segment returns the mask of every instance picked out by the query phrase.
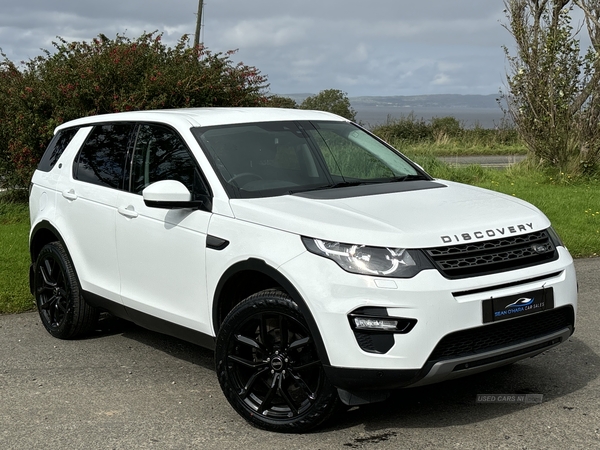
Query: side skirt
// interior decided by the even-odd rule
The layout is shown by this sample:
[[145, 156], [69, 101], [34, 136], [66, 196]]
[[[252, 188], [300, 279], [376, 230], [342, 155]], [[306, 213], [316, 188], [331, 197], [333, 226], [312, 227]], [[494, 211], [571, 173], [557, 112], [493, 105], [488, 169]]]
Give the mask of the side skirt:
[[85, 299], [90, 305], [106, 311], [115, 316], [134, 323], [149, 330], [175, 337], [211, 350], [215, 350], [215, 338], [211, 336], [198, 331], [187, 328], [130, 308], [92, 293], [84, 291], [83, 295]]

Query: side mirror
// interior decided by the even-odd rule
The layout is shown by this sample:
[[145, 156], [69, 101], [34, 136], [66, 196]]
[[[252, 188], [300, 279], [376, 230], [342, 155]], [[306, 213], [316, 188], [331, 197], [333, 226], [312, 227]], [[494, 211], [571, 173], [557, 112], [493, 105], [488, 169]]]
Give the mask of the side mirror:
[[192, 196], [188, 189], [181, 182], [174, 180], [163, 180], [151, 184], [142, 191], [142, 196], [146, 205], [150, 207], [169, 209], [201, 208], [206, 209], [210, 202], [207, 196], [207, 200], [192, 200]]

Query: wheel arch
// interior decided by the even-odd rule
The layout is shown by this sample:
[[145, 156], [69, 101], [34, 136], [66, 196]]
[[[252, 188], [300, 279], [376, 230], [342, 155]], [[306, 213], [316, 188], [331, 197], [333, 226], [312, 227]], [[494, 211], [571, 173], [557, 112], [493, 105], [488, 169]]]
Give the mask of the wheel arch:
[[213, 299], [212, 312], [212, 317], [215, 334], [218, 334], [221, 324], [226, 316], [236, 305], [249, 296], [266, 289], [278, 288], [285, 292], [298, 306], [306, 321], [316, 346], [322, 364], [329, 364], [327, 353], [318, 327], [310, 309], [303, 298], [293, 284], [282, 274], [263, 260], [251, 258], [235, 264], [225, 271], [218, 283]]
[[70, 257], [68, 248], [59, 232], [51, 223], [46, 220], [43, 220], [35, 225], [30, 233], [29, 248], [31, 262], [29, 272], [30, 293], [34, 294], [33, 289], [34, 265], [40, 252], [44, 246], [51, 242], [57, 241], [61, 243], [68, 256]]
[[34, 262], [42, 248], [47, 244], [54, 241], [59, 241], [68, 252], [65, 242], [60, 232], [47, 220], [43, 220], [36, 224], [33, 228], [30, 234], [29, 248], [32, 262]]

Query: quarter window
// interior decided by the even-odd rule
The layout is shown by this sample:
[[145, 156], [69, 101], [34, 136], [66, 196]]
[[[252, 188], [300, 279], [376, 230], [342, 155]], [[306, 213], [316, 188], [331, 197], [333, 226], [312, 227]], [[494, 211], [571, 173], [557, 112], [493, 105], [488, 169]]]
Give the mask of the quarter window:
[[80, 128], [71, 128], [59, 131], [53, 138], [43, 156], [38, 166], [38, 170], [48, 172], [52, 169], [79, 129]]
[[118, 189], [122, 188], [122, 183], [127, 153], [134, 125], [129, 123], [115, 123], [95, 126], [82, 148], [74, 167], [74, 178], [86, 182]]

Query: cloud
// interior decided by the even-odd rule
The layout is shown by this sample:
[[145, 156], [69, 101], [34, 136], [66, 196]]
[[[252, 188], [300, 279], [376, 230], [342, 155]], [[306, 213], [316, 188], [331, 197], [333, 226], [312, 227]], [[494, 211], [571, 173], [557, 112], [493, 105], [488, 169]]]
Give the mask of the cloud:
[[306, 34], [306, 29], [310, 27], [310, 21], [306, 20], [296, 20], [290, 17], [284, 17], [261, 18], [255, 21], [243, 20], [239, 22], [232, 22], [215, 26], [218, 31], [215, 37], [211, 35], [211, 28], [208, 29], [209, 36], [217, 39], [221, 46], [233, 48], [238, 48], [243, 46], [247, 48], [281, 47], [291, 45], [305, 38]]
[[[274, 93], [316, 92], [329, 88], [341, 89], [352, 95], [389, 95], [443, 93], [494, 93], [502, 83], [504, 68], [503, 44], [510, 44], [511, 36], [498, 24], [502, 19], [503, 3], [478, 0], [430, 0], [426, 2], [401, 2], [397, 0], [374, 0], [368, 3], [363, 0], [283, 2], [279, 0], [226, 0], [205, 3], [203, 19], [203, 42], [214, 52], [240, 49], [231, 59], [255, 66], [268, 78]], [[163, 42], [174, 46], [183, 34], [194, 35], [198, 2], [187, 0], [104, 0], [100, 2], [84, 2], [80, 0], [18, 0], [4, 5], [0, 21], [0, 46], [10, 59], [19, 62], [42, 54], [40, 48], [51, 50], [57, 35], [69, 41], [91, 40], [101, 32], [111, 38], [121, 33], [133, 39], [142, 33], [157, 30], [164, 33]]]

